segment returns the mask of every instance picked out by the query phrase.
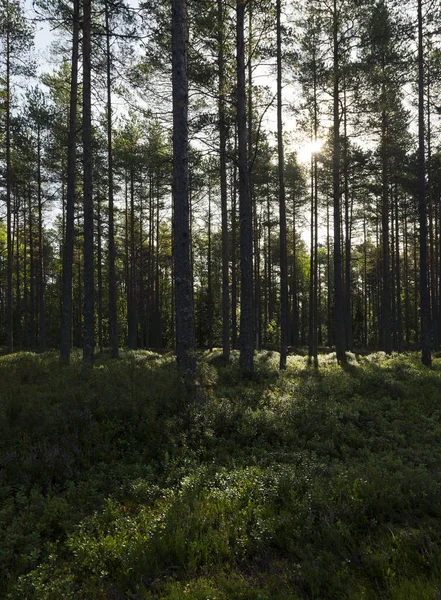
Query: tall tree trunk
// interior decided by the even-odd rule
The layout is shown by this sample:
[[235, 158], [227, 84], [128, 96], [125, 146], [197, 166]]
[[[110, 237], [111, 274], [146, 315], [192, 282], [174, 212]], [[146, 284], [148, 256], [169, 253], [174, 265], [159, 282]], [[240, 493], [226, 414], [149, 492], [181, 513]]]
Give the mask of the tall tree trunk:
[[92, 170], [92, 141], [91, 118], [91, 0], [83, 0], [83, 181], [84, 185], [83, 192], [84, 214], [84, 324], [83, 347], [83, 360], [87, 363], [92, 363], [94, 359], [94, 349], [95, 343], [94, 324], [95, 320], [94, 309], [94, 235], [93, 194], [92, 185], [93, 181]]
[[237, 19], [236, 23], [237, 65], [237, 124], [238, 130], [239, 166], [240, 234], [241, 294], [240, 327], [240, 367], [245, 374], [252, 374], [254, 370], [253, 300], [253, 257], [252, 204], [249, 186], [249, 175], [247, 151], [246, 96], [245, 76], [244, 25], [245, 0], [236, 0], [236, 13]]
[[38, 205], [38, 224], [39, 246], [39, 261], [38, 280], [39, 302], [39, 346], [40, 352], [44, 352], [46, 349], [46, 332], [45, 309], [45, 288], [44, 265], [43, 225], [42, 204], [41, 164], [41, 132], [40, 127], [38, 124], [37, 135], [37, 183]]
[[280, 326], [281, 330], [280, 345], [280, 369], [286, 369], [287, 349], [288, 344], [289, 322], [288, 287], [287, 256], [286, 210], [286, 197], [285, 188], [284, 165], [283, 131], [282, 116], [282, 62], [281, 39], [281, 0], [277, 0], [277, 106], [278, 165], [279, 185], [279, 210], [280, 232]]
[[207, 312], [208, 322], [208, 346], [211, 353], [213, 350], [213, 300], [212, 277], [212, 246], [211, 223], [212, 216], [211, 203], [211, 183], [209, 180], [208, 187], [208, 245], [207, 268], [207, 300], [208, 308]]
[[190, 259], [190, 241], [188, 181], [188, 95], [187, 72], [187, 47], [188, 37], [187, 14], [187, 0], [172, 0], [172, 73], [173, 95], [173, 192], [174, 214], [174, 238], [173, 242], [176, 309], [176, 350], [178, 366], [182, 369], [187, 380], [194, 380], [196, 367], [195, 348], [195, 333], [192, 273]]
[[427, 270], [427, 213], [425, 193], [425, 146], [424, 131], [425, 127], [424, 122], [424, 75], [423, 52], [423, 33], [422, 10], [422, 0], [418, 0], [418, 78], [419, 100], [419, 142], [418, 165], [419, 176], [418, 185], [419, 205], [420, 243], [420, 287], [421, 309], [421, 329], [422, 361], [423, 365], [430, 366], [432, 361], [431, 356], [430, 323], [430, 305]]
[[111, 72], [112, 64], [110, 42], [109, 5], [109, 0], [105, 0], [105, 9], [106, 44], [107, 106], [107, 134], [108, 174], [108, 208], [109, 212], [108, 221], [108, 275], [109, 297], [109, 340], [112, 358], [118, 358], [118, 333], [117, 310], [117, 291], [115, 266], [116, 258], [114, 229], [114, 194], [113, 171], [113, 142], [112, 117], [113, 113], [112, 100], [112, 83]]
[[31, 183], [28, 181], [28, 196], [29, 228], [29, 240], [30, 262], [30, 288], [29, 292], [30, 300], [29, 305], [30, 321], [29, 330], [30, 348], [36, 348], [35, 305], [35, 278], [34, 273], [35, 269], [34, 260], [34, 248], [33, 225], [32, 200]]
[[217, 0], [218, 38], [218, 52], [219, 102], [218, 106], [219, 114], [219, 123], [220, 161], [219, 165], [220, 173], [220, 177], [222, 236], [222, 338], [223, 356], [225, 360], [229, 360], [230, 352], [230, 325], [229, 318], [230, 309], [229, 286], [229, 271], [228, 267], [229, 255], [228, 224], [227, 197], [226, 145], [227, 143], [227, 131], [225, 101], [225, 69], [224, 46], [224, 25], [223, 0]]
[[232, 196], [231, 219], [232, 241], [231, 247], [232, 255], [232, 275], [231, 288], [232, 300], [231, 313], [232, 345], [233, 349], [237, 349], [237, 299], [238, 295], [237, 290], [237, 171], [236, 148], [236, 135], [235, 137], [235, 149], [234, 156], [235, 156], [233, 169], [231, 190]]
[[99, 192], [97, 199], [97, 272], [98, 294], [97, 302], [98, 306], [98, 342], [101, 354], [103, 350], [103, 288], [102, 265], [102, 226], [101, 203], [101, 196]]
[[19, 212], [19, 202], [18, 191], [15, 195], [14, 224], [14, 233], [16, 250], [15, 273], [16, 280], [15, 283], [16, 291], [15, 320], [16, 324], [15, 339], [15, 344], [17, 348], [21, 348], [22, 344], [22, 338], [21, 331], [22, 333], [21, 321], [22, 317], [21, 310], [21, 297], [20, 274], [20, 235]]
[[398, 191], [397, 184], [395, 184], [395, 217], [396, 221], [395, 228], [396, 243], [395, 241], [396, 259], [396, 281], [397, 315], [397, 351], [402, 352], [403, 338], [402, 309], [401, 290], [401, 271], [400, 258], [399, 235], [399, 214]]
[[339, 45], [338, 32], [339, 28], [337, 6], [337, 0], [334, 0], [333, 21], [333, 55], [334, 77], [333, 104], [333, 193], [334, 215], [334, 289], [335, 317], [334, 321], [336, 354], [338, 362], [346, 362], [345, 349], [345, 334], [343, 314], [343, 296], [342, 273], [340, 213], [340, 140], [339, 87], [340, 70], [339, 67]]
[[133, 350], [137, 348], [137, 319], [136, 286], [136, 278], [135, 245], [135, 217], [134, 194], [134, 167], [131, 165], [130, 172], [130, 237], [129, 268], [128, 291], [128, 347]]
[[350, 207], [349, 178], [348, 132], [347, 134], [347, 112], [346, 89], [346, 82], [344, 80], [344, 139], [343, 154], [344, 176], [345, 223], [345, 299], [344, 314], [346, 342], [346, 349], [352, 352], [353, 348], [352, 314], [351, 291], [351, 230]]
[[311, 154], [310, 165], [310, 243], [309, 266], [309, 295], [308, 302], [309, 306], [308, 319], [308, 364], [311, 364], [313, 357], [313, 345], [314, 323], [314, 301], [313, 297], [314, 293], [314, 218], [315, 214], [314, 207], [314, 190], [315, 186], [314, 175], [314, 158]]
[[292, 203], [293, 218], [292, 222], [293, 232], [293, 238], [292, 242], [293, 254], [292, 261], [293, 259], [292, 288], [293, 316], [292, 315], [293, 329], [292, 342], [293, 346], [297, 348], [299, 345], [299, 337], [300, 321], [299, 312], [298, 289], [297, 256], [297, 242], [296, 235], [297, 237], [296, 226], [296, 205], [295, 196], [293, 196]]
[[66, 209], [66, 226], [64, 234], [62, 292], [61, 334], [60, 353], [60, 359], [65, 363], [69, 363], [72, 343], [72, 305], [74, 238], [74, 223], [76, 172], [76, 140], [77, 118], [78, 76], [79, 34], [79, 0], [74, 0], [72, 52], [71, 68], [70, 108], [68, 142], [67, 174]]
[[387, 116], [385, 110], [383, 110], [382, 119], [381, 145], [382, 161], [382, 205], [381, 209], [382, 227], [382, 294], [381, 317], [381, 347], [388, 355], [392, 350], [391, 311], [390, 280], [390, 251], [389, 228], [389, 202], [388, 169], [387, 126]]
[[[6, 97], [5, 101], [6, 117], [6, 199], [7, 225], [7, 321], [7, 352], [12, 353], [14, 349], [13, 330], [13, 245], [12, 241], [11, 206], [11, 136], [11, 117], [10, 113], [11, 95], [10, 83], [11, 67], [10, 18], [8, 13], [7, 17], [8, 21], [7, 25], [6, 42]], [[9, 2], [7, 8], [9, 14]]]

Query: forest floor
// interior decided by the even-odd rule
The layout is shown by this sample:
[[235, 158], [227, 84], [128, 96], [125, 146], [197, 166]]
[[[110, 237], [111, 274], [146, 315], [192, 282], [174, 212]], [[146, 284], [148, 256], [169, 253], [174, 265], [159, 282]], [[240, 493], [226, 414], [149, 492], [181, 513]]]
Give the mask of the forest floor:
[[359, 599], [435, 600], [441, 598], [441, 359], [436, 358], [432, 369], [423, 369], [416, 354], [388, 357], [380, 353], [362, 357], [352, 356], [347, 370], [336, 366], [334, 355], [322, 355], [316, 372], [302, 356], [289, 356], [287, 373], [277, 373], [278, 354], [263, 352], [258, 355], [255, 381], [241, 380], [236, 354], [226, 367], [217, 353], [201, 355], [196, 401], [189, 405], [181, 394], [173, 357], [143, 351], [123, 353], [120, 362], [99, 356], [93, 369], [84, 370], [78, 353], [69, 367], [60, 365], [56, 353], [21, 353], [0, 358], [0, 597], [24, 600], [99, 599], [291, 600], [310, 599], [354, 600]]

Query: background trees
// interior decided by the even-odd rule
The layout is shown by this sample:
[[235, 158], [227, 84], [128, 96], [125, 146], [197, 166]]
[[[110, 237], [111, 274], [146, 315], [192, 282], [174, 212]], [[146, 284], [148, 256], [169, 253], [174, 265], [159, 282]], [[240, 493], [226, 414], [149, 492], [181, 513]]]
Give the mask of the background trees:
[[[172, 5], [79, 0], [36, 3], [39, 17], [58, 27], [50, 65], [41, 60], [38, 78], [27, 55], [33, 32], [18, 0], [4, 4], [0, 15], [2, 52], [0, 266], [0, 341], [7, 349], [61, 347], [61, 358], [67, 362], [72, 344], [84, 346], [84, 359], [92, 361], [96, 339], [100, 348], [110, 346], [116, 359], [119, 343], [134, 348], [173, 348], [193, 373], [193, 338], [200, 347], [221, 346], [226, 360], [232, 348], [240, 347], [242, 369], [252, 373], [254, 347], [281, 348], [281, 368], [285, 363], [285, 348], [306, 346], [315, 361], [320, 346], [335, 345], [340, 361], [347, 350], [369, 348], [400, 351], [424, 343], [424, 363], [441, 342], [441, 213], [438, 168], [440, 150], [438, 93], [440, 66], [439, 33], [432, 24], [437, 18], [433, 8], [409, 4], [403, 12], [391, 1], [310, 3], [301, 13], [295, 5], [278, 3], [274, 14], [264, 1], [238, 1], [234, 9], [225, 2], [180, 5], [181, 46], [175, 48], [175, 117], [172, 121]], [[184, 334], [176, 323], [190, 319], [194, 303], [195, 323]], [[186, 85], [188, 89], [188, 128], [185, 123]], [[180, 261], [189, 255], [183, 279]], [[181, 77], [187, 59], [187, 84]], [[185, 162], [189, 156], [188, 184]]]

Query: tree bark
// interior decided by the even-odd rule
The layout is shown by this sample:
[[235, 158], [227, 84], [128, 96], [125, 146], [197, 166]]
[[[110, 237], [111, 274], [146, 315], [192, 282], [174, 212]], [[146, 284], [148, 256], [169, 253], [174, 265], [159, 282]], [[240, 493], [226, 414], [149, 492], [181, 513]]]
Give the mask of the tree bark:
[[253, 243], [252, 220], [252, 203], [250, 194], [247, 149], [246, 104], [245, 74], [244, 27], [245, 0], [236, 0], [236, 32], [237, 54], [236, 58], [237, 66], [237, 114], [239, 161], [239, 192], [240, 214], [240, 273], [241, 277], [240, 320], [240, 366], [244, 374], [251, 375], [254, 371], [253, 298]]
[[431, 355], [430, 324], [430, 305], [427, 268], [427, 211], [425, 193], [425, 158], [424, 89], [423, 39], [422, 4], [422, 0], [418, 0], [418, 78], [419, 100], [419, 126], [418, 181], [420, 240], [420, 288], [421, 310], [421, 329], [422, 363], [426, 366], [430, 366], [432, 362]]
[[225, 102], [225, 69], [224, 46], [224, 27], [223, 0], [217, 0], [218, 38], [218, 46], [219, 108], [219, 125], [220, 161], [219, 165], [220, 173], [220, 178], [222, 237], [222, 338], [223, 356], [225, 360], [229, 360], [230, 352], [230, 325], [229, 318], [230, 309], [229, 286], [229, 270], [228, 266], [229, 258], [228, 214], [227, 205], [227, 187], [226, 154], [227, 132]]
[[108, 208], [109, 212], [108, 233], [108, 275], [109, 297], [109, 341], [111, 349], [111, 358], [119, 359], [118, 346], [117, 298], [116, 274], [115, 269], [116, 256], [114, 230], [114, 194], [113, 171], [113, 142], [112, 117], [113, 113], [112, 104], [112, 88], [111, 69], [112, 65], [110, 43], [109, 6], [109, 0], [105, 1], [106, 51], [107, 99], [107, 139], [108, 169]]
[[94, 307], [94, 228], [93, 201], [92, 148], [91, 109], [91, 0], [83, 0], [83, 186], [84, 230], [84, 322], [83, 345], [83, 359], [85, 363], [93, 363], [94, 357], [95, 336], [94, 329], [95, 322]]
[[71, 74], [70, 107], [68, 142], [67, 173], [66, 208], [66, 225], [64, 238], [63, 259], [62, 294], [61, 334], [60, 353], [60, 359], [65, 363], [69, 363], [72, 343], [72, 307], [74, 236], [75, 189], [76, 181], [76, 139], [77, 117], [78, 75], [79, 35], [79, 0], [74, 0]]
[[278, 128], [277, 132], [278, 142], [278, 164], [279, 186], [279, 210], [280, 232], [280, 370], [286, 369], [289, 323], [288, 286], [287, 257], [286, 209], [286, 197], [285, 188], [284, 165], [283, 130], [282, 117], [282, 63], [281, 40], [281, 0], [277, 0], [277, 5], [276, 9], [277, 15], [277, 118]]
[[13, 328], [13, 249], [12, 236], [11, 213], [11, 132], [11, 117], [10, 112], [11, 92], [10, 85], [11, 63], [11, 50], [9, 13], [8, 17], [6, 40], [6, 96], [5, 100], [6, 118], [6, 184], [6, 201], [7, 223], [7, 321], [7, 352], [12, 353], [14, 349]]
[[187, 63], [187, 44], [188, 40], [187, 19], [187, 0], [172, 0], [172, 73], [173, 95], [173, 176], [174, 238], [173, 242], [176, 321], [176, 352], [178, 365], [182, 370], [187, 381], [194, 380], [196, 367], [195, 346], [195, 335], [192, 274], [190, 256], [189, 200], [188, 194], [188, 104]]
[[333, 106], [333, 193], [334, 215], [334, 289], [335, 317], [334, 321], [336, 354], [338, 362], [346, 362], [345, 349], [345, 335], [343, 313], [342, 261], [341, 256], [340, 201], [340, 126], [339, 103], [339, 54], [338, 23], [337, 0], [334, 0], [333, 23], [333, 55], [334, 77]]

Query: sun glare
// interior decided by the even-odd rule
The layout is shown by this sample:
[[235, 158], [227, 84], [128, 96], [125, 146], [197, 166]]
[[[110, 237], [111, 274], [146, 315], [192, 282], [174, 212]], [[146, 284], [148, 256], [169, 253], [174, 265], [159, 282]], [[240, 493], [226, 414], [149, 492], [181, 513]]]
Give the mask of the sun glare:
[[297, 152], [298, 156], [298, 161], [304, 164], [308, 164], [311, 160], [312, 155], [319, 152], [322, 148], [325, 141], [324, 139], [316, 139], [318, 140], [311, 141], [299, 147]]

